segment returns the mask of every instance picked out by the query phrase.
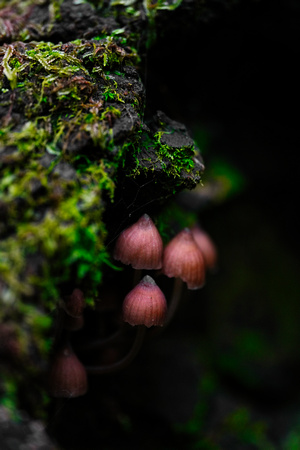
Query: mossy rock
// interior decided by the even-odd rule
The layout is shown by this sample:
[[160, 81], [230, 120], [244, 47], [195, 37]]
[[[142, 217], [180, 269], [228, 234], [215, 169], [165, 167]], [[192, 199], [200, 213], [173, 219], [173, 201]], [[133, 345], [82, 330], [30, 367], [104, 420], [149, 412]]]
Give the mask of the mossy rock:
[[[158, 212], [174, 194], [185, 188], [192, 189], [199, 182], [204, 168], [198, 151], [183, 125], [171, 120], [161, 113], [149, 120], [145, 120], [145, 90], [140, 77], [140, 56], [135, 49], [134, 43], [140, 42], [141, 35], [136, 31], [145, 20], [144, 15], [134, 19], [135, 31], [131, 33], [117, 22], [119, 14], [106, 14], [105, 18], [88, 4], [72, 5], [70, 16], [78, 14], [77, 18], [93, 15], [94, 20], [86, 38], [82, 36], [81, 20], [73, 21], [73, 33], [70, 32], [71, 21], [66, 19], [68, 2], [31, 2], [31, 10], [26, 2], [20, 2], [15, 13], [23, 16], [24, 28], [20, 28], [12, 12], [15, 2], [10, 2], [5, 12], [12, 24], [10, 32], [2, 35], [3, 44], [0, 48], [0, 276], [0, 332], [3, 336], [1, 371], [3, 375], [0, 388], [3, 395], [3, 403], [11, 405], [18, 401], [20, 387], [30, 386], [28, 402], [36, 405], [35, 414], [43, 401], [43, 391], [39, 380], [34, 388], [31, 380], [38, 379], [47, 369], [48, 356], [54, 338], [55, 312], [62, 298], [70, 294], [75, 287], [82, 289], [88, 303], [92, 306], [106, 272], [114, 270], [110, 245], [123, 227], [145, 212]], [[68, 34], [76, 40], [57, 42]]]

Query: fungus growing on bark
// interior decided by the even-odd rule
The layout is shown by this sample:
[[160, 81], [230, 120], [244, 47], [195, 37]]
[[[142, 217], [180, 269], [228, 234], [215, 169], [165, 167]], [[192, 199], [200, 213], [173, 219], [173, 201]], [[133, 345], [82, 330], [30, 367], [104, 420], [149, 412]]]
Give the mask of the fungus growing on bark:
[[78, 318], [83, 315], [83, 311], [86, 305], [84, 296], [83, 292], [79, 289], [75, 288], [70, 296], [67, 297], [64, 301], [63, 306], [67, 314], [71, 316], [71, 317]]
[[53, 397], [62, 398], [73, 398], [84, 395], [87, 391], [88, 386], [87, 379], [86, 370], [73, 351], [70, 344], [66, 343], [60, 348], [55, 356], [50, 372], [49, 381], [49, 392]]
[[165, 248], [163, 258], [163, 273], [171, 278], [175, 278], [171, 299], [169, 305], [167, 318], [166, 322], [169, 323], [174, 314], [180, 300], [183, 282], [187, 282], [187, 288], [193, 290], [201, 288], [204, 284], [205, 280], [205, 265], [203, 256], [194, 239], [191, 230], [186, 228], [180, 232], [169, 242]]
[[169, 277], [179, 278], [187, 284], [188, 289], [199, 289], [204, 285], [205, 277], [205, 265], [203, 256], [194, 239], [191, 230], [185, 228], [172, 239], [167, 245], [164, 251], [163, 260], [163, 273]]
[[197, 225], [196, 225], [190, 229], [195, 241], [199, 248], [203, 256], [206, 268], [210, 270], [216, 269], [217, 262], [218, 256], [216, 247], [214, 243], [208, 234], [201, 228]]
[[152, 278], [146, 275], [133, 290], [128, 293], [124, 300], [122, 309], [123, 309], [123, 320], [133, 326], [140, 325], [144, 325], [148, 328], [152, 326], [163, 326], [166, 317], [167, 305], [165, 297], [163, 293]]
[[123, 319], [131, 325], [137, 327], [137, 332], [132, 346], [127, 354], [121, 360], [106, 366], [90, 366], [86, 367], [87, 372], [93, 374], [101, 374], [114, 372], [127, 366], [136, 356], [143, 342], [146, 329], [153, 326], [163, 326], [166, 318], [167, 308], [166, 300], [164, 295], [153, 279], [147, 275], [128, 293], [123, 302]]
[[58, 330], [64, 329], [70, 331], [76, 331], [82, 328], [84, 324], [84, 319], [83, 314], [86, 304], [83, 292], [79, 289], [75, 288], [70, 295], [65, 297], [60, 303], [59, 317], [58, 324]]
[[144, 214], [138, 221], [129, 227], [122, 231], [117, 240], [114, 251], [114, 258], [120, 261], [124, 264], [130, 265], [135, 269], [139, 269], [156, 270], [161, 268], [162, 266], [163, 244], [162, 239], [155, 225], [151, 219], [147, 214]]

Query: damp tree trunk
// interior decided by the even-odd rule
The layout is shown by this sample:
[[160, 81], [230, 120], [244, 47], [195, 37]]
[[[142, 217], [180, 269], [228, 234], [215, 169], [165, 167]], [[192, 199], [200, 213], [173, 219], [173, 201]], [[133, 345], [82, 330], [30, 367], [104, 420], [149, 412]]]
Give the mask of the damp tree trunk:
[[[200, 181], [204, 166], [200, 153], [184, 124], [177, 122], [161, 111], [149, 111], [145, 83], [149, 69], [147, 65], [147, 52], [162, 30], [175, 30], [187, 21], [194, 27], [219, 12], [214, 2], [145, 2], [107, 1], [78, 3], [68, 0], [59, 2], [47, 1], [15, 2], [11, 0], [0, 4], [0, 248], [0, 393], [3, 403], [18, 408], [20, 395], [31, 414], [38, 416], [43, 408], [44, 379], [55, 335], [56, 311], [64, 298], [75, 288], [83, 290], [89, 308], [88, 315], [101, 308], [100, 295], [117, 273], [111, 253], [115, 239], [122, 230], [144, 213], [160, 214], [169, 200], [184, 189], [193, 189]], [[230, 0], [218, 3], [218, 8], [231, 6]]]

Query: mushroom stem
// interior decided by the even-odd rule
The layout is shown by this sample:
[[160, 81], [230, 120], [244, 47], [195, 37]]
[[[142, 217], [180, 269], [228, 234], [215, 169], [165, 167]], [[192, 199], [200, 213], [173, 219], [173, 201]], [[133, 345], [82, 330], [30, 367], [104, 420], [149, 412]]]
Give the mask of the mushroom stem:
[[92, 374], [103, 374], [115, 372], [120, 370], [128, 366], [135, 357], [139, 351], [142, 345], [145, 335], [146, 327], [140, 324], [137, 328], [136, 336], [132, 346], [128, 353], [120, 360], [115, 363], [107, 365], [99, 366], [85, 366], [87, 373]]
[[123, 334], [124, 330], [124, 326], [122, 325], [121, 327], [112, 334], [106, 337], [96, 339], [92, 341], [84, 343], [80, 345], [76, 346], [76, 350], [81, 352], [84, 351], [93, 351], [97, 349], [112, 343], [118, 340], [119, 337]]
[[165, 327], [169, 324], [173, 317], [179, 305], [181, 299], [183, 287], [183, 281], [179, 278], [175, 278], [173, 286], [173, 289], [170, 302], [169, 303], [168, 307], [166, 320], [164, 326]]

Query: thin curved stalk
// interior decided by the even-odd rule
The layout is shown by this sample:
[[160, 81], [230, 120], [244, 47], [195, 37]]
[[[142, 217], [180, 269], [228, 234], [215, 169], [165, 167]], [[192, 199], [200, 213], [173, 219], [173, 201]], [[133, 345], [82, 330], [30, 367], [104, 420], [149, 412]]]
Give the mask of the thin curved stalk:
[[166, 320], [164, 326], [165, 327], [169, 324], [178, 308], [182, 295], [183, 285], [183, 281], [179, 278], [175, 278], [173, 286], [173, 289], [170, 302], [169, 301]]
[[112, 334], [108, 336], [103, 338], [99, 338], [92, 341], [87, 342], [80, 345], [76, 346], [76, 351], [84, 352], [97, 350], [97, 349], [113, 343], [118, 340], [121, 335], [123, 334], [124, 328], [123, 326], [120, 328]]
[[120, 360], [114, 363], [108, 365], [98, 366], [85, 366], [87, 373], [92, 374], [104, 374], [109, 373], [116, 372], [128, 366], [132, 361], [138, 353], [142, 345], [145, 335], [146, 327], [140, 324], [137, 328], [137, 333], [135, 339], [131, 348], [127, 354]]

